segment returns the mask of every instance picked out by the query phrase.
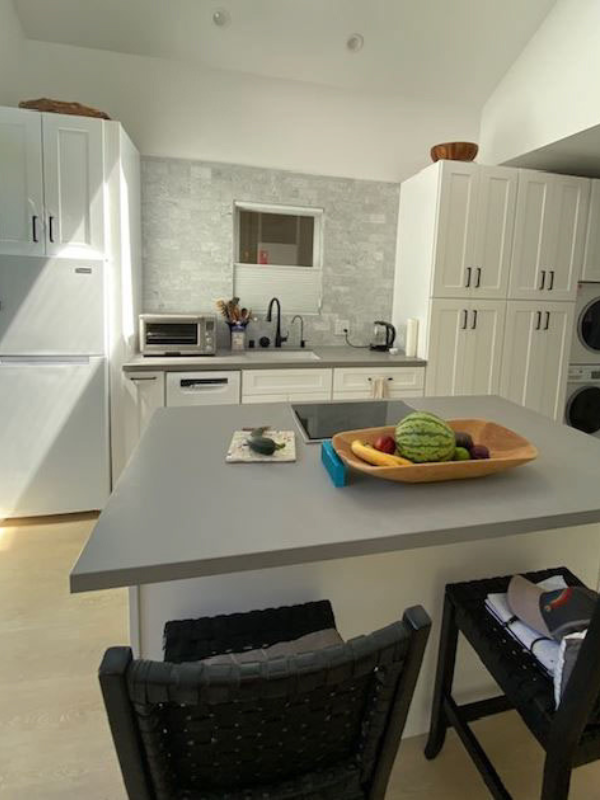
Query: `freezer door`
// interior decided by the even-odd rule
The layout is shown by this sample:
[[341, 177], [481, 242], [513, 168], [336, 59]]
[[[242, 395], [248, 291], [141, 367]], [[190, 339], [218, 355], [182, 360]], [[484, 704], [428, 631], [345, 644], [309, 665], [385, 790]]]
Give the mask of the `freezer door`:
[[102, 509], [109, 492], [109, 470], [107, 376], [105, 358], [39, 359], [14, 359], [2, 357], [0, 364], [0, 518], [57, 514]]
[[105, 354], [104, 293], [104, 264], [97, 261], [84, 262], [65, 259], [47, 259], [0, 256], [0, 355], [101, 355]]

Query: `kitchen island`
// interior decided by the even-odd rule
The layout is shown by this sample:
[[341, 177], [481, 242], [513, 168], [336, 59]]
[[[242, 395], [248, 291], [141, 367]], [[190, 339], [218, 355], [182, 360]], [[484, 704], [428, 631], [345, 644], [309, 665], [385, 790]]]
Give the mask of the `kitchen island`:
[[[320, 445], [304, 443], [291, 407], [284, 404], [165, 409], [157, 412], [115, 489], [71, 575], [71, 589], [76, 592], [120, 586], [130, 586], [132, 646], [142, 657], [161, 658], [162, 628], [166, 620], [246, 610], [328, 597], [334, 605], [340, 631], [346, 638], [398, 619], [404, 607], [421, 602], [438, 623], [445, 582], [536, 569], [564, 564], [590, 584], [596, 585], [600, 561], [600, 492], [598, 486], [600, 442], [497, 397], [450, 398], [415, 398], [410, 405], [450, 418], [484, 417], [509, 427], [532, 441], [541, 452], [538, 460], [519, 469], [480, 480], [421, 485], [400, 485], [353, 474], [349, 486], [336, 490], [320, 462]], [[269, 424], [276, 429], [296, 429], [297, 462], [289, 464], [226, 464], [224, 458], [233, 430]], [[414, 733], [426, 729], [437, 629], [434, 633], [407, 731]], [[459, 685], [471, 698], [487, 688], [485, 676], [472, 657], [462, 653]], [[394, 403], [388, 405], [393, 420]]]

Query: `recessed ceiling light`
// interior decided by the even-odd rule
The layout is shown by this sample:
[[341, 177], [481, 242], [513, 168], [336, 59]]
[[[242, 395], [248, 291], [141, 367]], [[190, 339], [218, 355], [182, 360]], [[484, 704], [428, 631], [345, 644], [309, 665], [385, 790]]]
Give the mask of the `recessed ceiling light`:
[[351, 35], [348, 39], [346, 44], [349, 51], [356, 53], [360, 51], [363, 47], [364, 43], [364, 39], [362, 35], [356, 33]]
[[228, 11], [224, 9], [217, 9], [213, 14], [212, 18], [215, 25], [219, 27], [226, 27], [230, 22], [230, 15]]

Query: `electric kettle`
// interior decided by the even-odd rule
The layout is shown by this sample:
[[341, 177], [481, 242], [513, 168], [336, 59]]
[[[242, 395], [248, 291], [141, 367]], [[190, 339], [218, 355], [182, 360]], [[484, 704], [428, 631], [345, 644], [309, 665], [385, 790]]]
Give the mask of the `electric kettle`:
[[370, 346], [370, 350], [381, 351], [387, 351], [393, 346], [396, 336], [396, 331], [393, 325], [384, 321], [374, 321], [373, 340]]

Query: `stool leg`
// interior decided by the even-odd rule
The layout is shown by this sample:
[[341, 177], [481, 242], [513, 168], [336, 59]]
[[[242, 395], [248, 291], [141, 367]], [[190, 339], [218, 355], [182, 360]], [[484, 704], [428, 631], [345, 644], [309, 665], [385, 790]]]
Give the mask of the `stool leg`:
[[543, 784], [541, 800], [568, 800], [572, 769], [570, 764], [564, 761], [551, 755], [547, 755], [545, 762]]
[[432, 713], [429, 737], [424, 753], [427, 759], [434, 759], [442, 749], [445, 739], [448, 726], [448, 722], [444, 707], [444, 700], [446, 696], [450, 696], [453, 682], [458, 638], [458, 628], [456, 624], [454, 606], [446, 595], [444, 605], [437, 669], [432, 707]]

